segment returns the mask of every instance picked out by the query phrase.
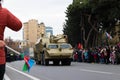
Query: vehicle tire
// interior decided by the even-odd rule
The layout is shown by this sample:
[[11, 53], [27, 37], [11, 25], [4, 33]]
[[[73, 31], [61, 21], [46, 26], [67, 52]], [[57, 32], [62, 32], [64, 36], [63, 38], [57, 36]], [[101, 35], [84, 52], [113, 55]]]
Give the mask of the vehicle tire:
[[59, 60], [54, 60], [53, 63], [53, 65], [59, 65], [60, 60], [59, 62]]
[[67, 65], [71, 65], [71, 61], [67, 61], [66, 64]]
[[45, 60], [45, 65], [48, 66], [49, 64], [49, 60]]
[[63, 65], [71, 65], [71, 60], [62, 60], [61, 63]]

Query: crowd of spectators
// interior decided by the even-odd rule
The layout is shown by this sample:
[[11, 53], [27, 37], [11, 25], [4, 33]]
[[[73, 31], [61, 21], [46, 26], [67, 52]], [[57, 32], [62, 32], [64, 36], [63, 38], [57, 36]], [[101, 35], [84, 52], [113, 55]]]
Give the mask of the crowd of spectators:
[[73, 54], [73, 61], [81, 62], [94, 63], [109, 64], [120, 64], [120, 46], [116, 45], [117, 46], [108, 46], [100, 47], [85, 49], [81, 49], [75, 48]]

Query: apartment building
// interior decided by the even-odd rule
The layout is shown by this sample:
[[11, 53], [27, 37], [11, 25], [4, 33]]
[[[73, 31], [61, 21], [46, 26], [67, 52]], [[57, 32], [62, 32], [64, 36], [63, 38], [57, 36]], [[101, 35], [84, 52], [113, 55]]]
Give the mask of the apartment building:
[[27, 22], [23, 23], [24, 27], [23, 30], [23, 40], [26, 42], [27, 46], [31, 47], [34, 46], [34, 45], [36, 42], [40, 37], [40, 36], [45, 35], [45, 27], [44, 23], [40, 23], [39, 25], [38, 20], [32, 19]]
[[52, 35], [53, 35], [53, 28], [51, 27], [46, 27], [46, 36], [49, 37]]

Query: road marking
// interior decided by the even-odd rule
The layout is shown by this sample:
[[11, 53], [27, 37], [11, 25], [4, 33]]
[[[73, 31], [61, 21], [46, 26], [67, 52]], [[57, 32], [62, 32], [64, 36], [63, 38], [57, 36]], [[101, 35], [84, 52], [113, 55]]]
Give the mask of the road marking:
[[82, 71], [91, 72], [104, 74], [113, 74], [115, 73], [107, 72], [99, 71], [91, 70], [83, 69], [79, 69]]
[[5, 73], [4, 78], [4, 80], [11, 80]]
[[33, 76], [27, 74], [23, 72], [11, 67], [7, 65], [5, 66], [15, 71], [28, 77], [34, 80], [41, 80]]

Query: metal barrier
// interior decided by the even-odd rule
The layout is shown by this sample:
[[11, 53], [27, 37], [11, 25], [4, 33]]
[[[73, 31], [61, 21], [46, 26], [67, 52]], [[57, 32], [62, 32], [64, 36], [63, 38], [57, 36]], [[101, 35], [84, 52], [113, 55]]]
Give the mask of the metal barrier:
[[17, 51], [6, 45], [5, 47], [10, 50], [19, 55], [20, 55], [20, 52]]
[[6, 45], [5, 47], [6, 51], [5, 49], [6, 53], [5, 51], [6, 55], [6, 62], [10, 62], [19, 60], [23, 60], [23, 57], [22, 57], [20, 52], [17, 51]]

